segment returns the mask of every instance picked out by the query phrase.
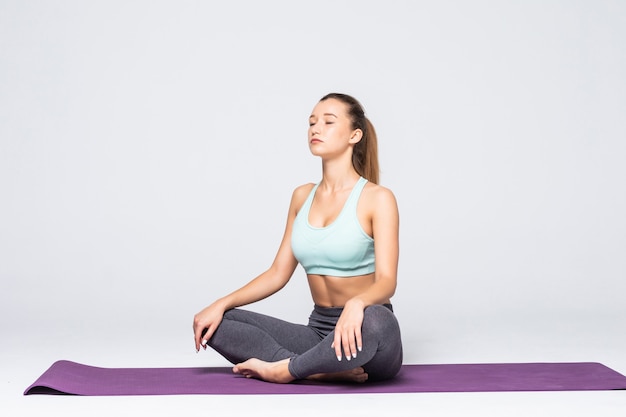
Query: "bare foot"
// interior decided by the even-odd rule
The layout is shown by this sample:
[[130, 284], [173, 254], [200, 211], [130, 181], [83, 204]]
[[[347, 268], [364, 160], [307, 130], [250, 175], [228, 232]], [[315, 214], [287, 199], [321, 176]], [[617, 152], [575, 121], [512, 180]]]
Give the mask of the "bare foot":
[[247, 378], [254, 378], [269, 382], [278, 383], [287, 383], [292, 382], [295, 378], [290, 373], [288, 369], [288, 364], [291, 359], [286, 359], [276, 362], [267, 362], [254, 358], [235, 365], [233, 369], [234, 373], [243, 375]]
[[310, 375], [307, 379], [319, 381], [332, 382], [351, 382], [362, 383], [367, 381], [368, 375], [361, 366], [357, 368], [345, 371], [333, 373], [325, 373]]

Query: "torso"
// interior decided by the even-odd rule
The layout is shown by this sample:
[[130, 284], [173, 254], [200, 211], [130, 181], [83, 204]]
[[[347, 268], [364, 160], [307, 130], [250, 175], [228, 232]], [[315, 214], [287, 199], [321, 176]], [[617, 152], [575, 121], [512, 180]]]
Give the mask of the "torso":
[[324, 307], [342, 307], [350, 299], [366, 291], [374, 282], [374, 273], [366, 275], [358, 276], [348, 278], [309, 274], [307, 275], [310, 290], [314, 304]]
[[[375, 272], [370, 274], [347, 277], [339, 277], [327, 275], [307, 274], [310, 291], [315, 304], [324, 307], [342, 307], [350, 299], [366, 291], [375, 281]], [[338, 217], [351, 191], [351, 187], [339, 193], [334, 194], [324, 193], [318, 189], [310, 209], [308, 220], [313, 227], [325, 227], [331, 224]], [[357, 207], [357, 217], [364, 232], [372, 238], [372, 215], [374, 208], [372, 199], [368, 198], [370, 188], [377, 186], [368, 182], [364, 189]], [[302, 194], [303, 197], [298, 206], [298, 211], [315, 185], [310, 184], [304, 187]]]

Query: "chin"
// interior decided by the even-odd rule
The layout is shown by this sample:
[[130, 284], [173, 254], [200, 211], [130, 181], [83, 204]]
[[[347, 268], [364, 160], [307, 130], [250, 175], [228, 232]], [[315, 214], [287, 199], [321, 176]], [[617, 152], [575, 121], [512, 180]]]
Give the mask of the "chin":
[[312, 155], [317, 156], [322, 156], [323, 154], [323, 152], [319, 152], [321, 151], [314, 146], [310, 146], [309, 149]]

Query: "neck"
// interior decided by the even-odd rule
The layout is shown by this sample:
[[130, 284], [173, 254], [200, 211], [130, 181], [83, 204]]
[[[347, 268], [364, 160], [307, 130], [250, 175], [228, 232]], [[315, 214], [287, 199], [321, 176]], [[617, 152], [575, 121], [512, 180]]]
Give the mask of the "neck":
[[350, 161], [350, 165], [344, 162], [336, 161], [324, 161], [322, 165], [322, 172], [323, 170], [322, 180], [320, 183], [320, 187], [327, 190], [334, 191], [340, 191], [347, 188], [352, 188], [360, 176], [356, 171]]

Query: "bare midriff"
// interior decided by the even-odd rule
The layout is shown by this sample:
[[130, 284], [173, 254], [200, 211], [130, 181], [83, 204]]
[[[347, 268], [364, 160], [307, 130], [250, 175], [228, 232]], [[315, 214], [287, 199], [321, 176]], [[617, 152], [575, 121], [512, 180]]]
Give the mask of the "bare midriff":
[[[375, 280], [374, 273], [350, 277], [337, 277], [324, 275], [308, 274], [308, 280], [310, 289], [313, 300], [316, 305], [323, 307], [343, 307], [347, 301], [356, 296], [365, 292], [374, 284]], [[389, 299], [384, 302], [388, 303]]]

